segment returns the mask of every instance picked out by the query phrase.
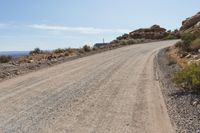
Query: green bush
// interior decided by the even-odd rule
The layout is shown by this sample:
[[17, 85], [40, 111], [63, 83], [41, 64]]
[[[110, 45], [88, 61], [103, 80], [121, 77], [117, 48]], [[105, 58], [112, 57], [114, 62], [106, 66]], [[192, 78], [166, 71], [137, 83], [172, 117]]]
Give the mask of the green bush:
[[175, 74], [173, 78], [174, 83], [178, 86], [187, 91], [193, 91], [197, 92], [196, 91], [200, 92], [200, 65], [198, 64], [193, 64], [183, 69], [176, 73]]
[[40, 48], [35, 48], [32, 52], [31, 50], [29, 54], [31, 55], [35, 54], [39, 54], [43, 53], [42, 49], [41, 51]]
[[190, 43], [192, 44], [190, 45], [193, 50], [197, 50], [200, 49], [200, 38], [198, 38], [196, 39]]
[[85, 46], [84, 44], [83, 49], [85, 52], [90, 52], [92, 50], [90, 46], [86, 45]]
[[0, 56], [0, 63], [7, 63], [12, 60], [12, 57], [10, 56]]

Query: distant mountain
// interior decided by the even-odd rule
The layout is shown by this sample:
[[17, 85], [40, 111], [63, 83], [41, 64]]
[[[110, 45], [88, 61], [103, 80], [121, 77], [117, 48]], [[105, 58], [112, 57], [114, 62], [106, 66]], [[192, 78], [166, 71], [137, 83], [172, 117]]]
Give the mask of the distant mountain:
[[29, 54], [29, 51], [0, 51], [0, 53], [1, 57], [3, 55], [15, 57], [18, 57], [25, 56]]

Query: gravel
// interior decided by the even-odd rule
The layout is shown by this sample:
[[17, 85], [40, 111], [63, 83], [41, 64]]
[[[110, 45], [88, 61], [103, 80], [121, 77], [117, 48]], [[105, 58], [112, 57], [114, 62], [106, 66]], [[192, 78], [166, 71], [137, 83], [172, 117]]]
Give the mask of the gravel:
[[184, 92], [179, 88], [175, 87], [171, 79], [172, 79], [173, 73], [174, 73], [181, 68], [179, 66], [175, 64], [169, 65], [168, 56], [167, 58], [166, 51], [168, 49], [162, 49], [158, 54], [156, 60], [158, 74], [162, 88], [162, 92], [164, 96], [170, 118], [173, 124], [176, 129], [176, 132], [181, 133], [200, 133], [200, 95], [192, 93]]

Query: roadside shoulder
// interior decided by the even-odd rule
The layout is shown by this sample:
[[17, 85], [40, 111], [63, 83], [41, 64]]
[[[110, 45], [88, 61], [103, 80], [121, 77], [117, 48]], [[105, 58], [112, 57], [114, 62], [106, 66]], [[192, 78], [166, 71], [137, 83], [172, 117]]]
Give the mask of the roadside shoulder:
[[174, 73], [181, 68], [179, 66], [175, 64], [171, 64], [166, 53], [167, 49], [167, 48], [161, 50], [158, 54], [155, 59], [156, 70], [158, 75], [158, 77], [160, 84], [167, 108], [172, 123], [176, 129], [177, 132], [200, 132], [200, 104], [194, 104], [200, 97], [199, 95], [196, 95], [191, 93], [187, 93], [181, 92], [179, 88], [175, 87], [171, 79], [173, 74]]

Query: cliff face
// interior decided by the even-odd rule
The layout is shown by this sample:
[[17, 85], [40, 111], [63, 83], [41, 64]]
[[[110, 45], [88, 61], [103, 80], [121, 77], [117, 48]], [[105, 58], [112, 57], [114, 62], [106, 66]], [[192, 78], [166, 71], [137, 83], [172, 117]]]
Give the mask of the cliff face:
[[182, 25], [180, 29], [180, 32], [196, 32], [196, 31], [200, 32], [200, 12], [197, 13], [197, 14], [193, 16], [188, 18], [182, 22]]

